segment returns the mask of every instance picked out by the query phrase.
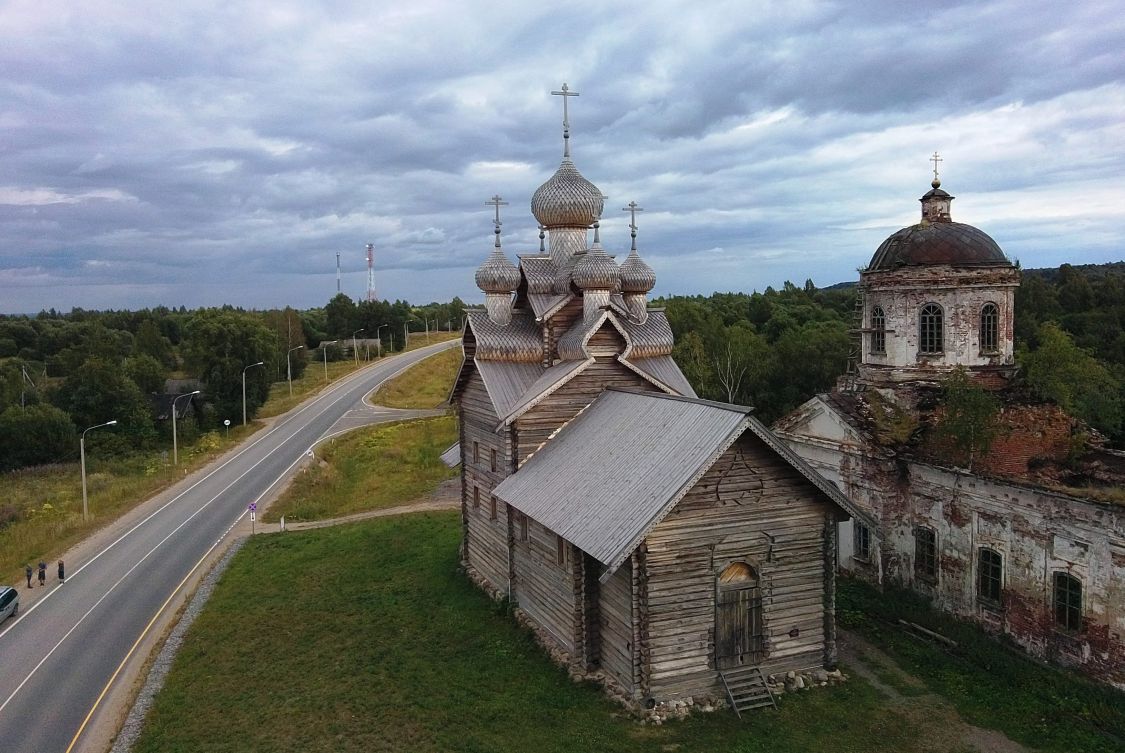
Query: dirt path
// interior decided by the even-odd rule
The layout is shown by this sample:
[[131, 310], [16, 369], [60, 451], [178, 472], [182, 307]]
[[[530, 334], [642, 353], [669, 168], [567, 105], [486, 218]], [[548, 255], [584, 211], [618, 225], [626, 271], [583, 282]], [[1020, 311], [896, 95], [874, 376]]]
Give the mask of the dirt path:
[[[405, 504], [392, 507], [368, 511], [330, 519], [286, 524], [285, 530], [293, 531], [322, 528], [375, 518], [425, 511], [456, 509], [460, 503], [460, 479], [451, 479], [441, 483], [437, 489], [429, 496], [414, 500]], [[279, 528], [279, 524], [262, 524], [259, 528], [259, 532], [272, 532]]]
[[887, 698], [886, 706], [902, 718], [903, 723], [916, 730], [921, 750], [943, 753], [950, 751], [978, 751], [982, 753], [1032, 753], [1030, 749], [1009, 739], [1002, 732], [978, 727], [965, 722], [954, 707], [944, 698], [931, 692], [920, 679], [904, 671], [886, 654], [873, 644], [852, 632], [840, 630], [838, 644], [839, 660], [848, 673], [861, 677]]

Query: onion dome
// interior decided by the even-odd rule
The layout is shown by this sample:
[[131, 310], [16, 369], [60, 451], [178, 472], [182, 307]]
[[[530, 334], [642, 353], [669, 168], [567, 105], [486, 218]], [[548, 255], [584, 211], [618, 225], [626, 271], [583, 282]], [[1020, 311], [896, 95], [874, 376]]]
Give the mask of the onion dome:
[[630, 253], [620, 267], [621, 292], [628, 294], [641, 294], [648, 293], [655, 285], [656, 278], [653, 269], [642, 260], [638, 253], [636, 242], [637, 228], [635, 222], [635, 211], [641, 211], [633, 202], [629, 207], [633, 214], [630, 224], [632, 241]]
[[604, 206], [604, 197], [598, 188], [581, 175], [570, 159], [566, 156], [554, 175], [536, 190], [531, 201], [531, 210], [538, 222], [549, 229], [556, 227], [588, 227], [600, 217]]
[[877, 249], [869, 265], [868, 270], [891, 269], [907, 266], [944, 265], [959, 266], [1012, 266], [998, 244], [985, 232], [973, 226], [952, 221], [949, 209], [953, 196], [940, 188], [940, 180], [934, 178], [931, 190], [922, 197], [922, 220], [919, 224], [904, 228], [891, 235]]
[[571, 275], [574, 283], [582, 290], [614, 290], [618, 285], [620, 278], [620, 270], [614, 262], [605, 252], [601, 245], [599, 223], [594, 222], [594, 239], [591, 249], [578, 261]]
[[500, 228], [496, 227], [495, 231], [496, 239], [493, 251], [475, 273], [475, 280], [478, 287], [486, 293], [511, 293], [518, 287], [521, 279], [520, 271], [505, 255], [502, 250], [500, 240]]

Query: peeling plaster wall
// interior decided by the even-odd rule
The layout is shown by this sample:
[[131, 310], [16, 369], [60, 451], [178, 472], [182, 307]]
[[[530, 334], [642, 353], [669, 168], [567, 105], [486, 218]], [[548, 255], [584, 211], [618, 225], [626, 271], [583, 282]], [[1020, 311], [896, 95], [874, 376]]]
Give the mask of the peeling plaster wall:
[[[1125, 689], [1125, 508], [1092, 502], [924, 464], [900, 462], [864, 450], [862, 445], [832, 437], [807, 435], [789, 423], [790, 429], [777, 433], [815, 469], [836, 484], [857, 504], [872, 511], [880, 521], [882, 541], [871, 537], [871, 558], [865, 562], [854, 557], [852, 521], [841, 524], [838, 538], [840, 567], [873, 581], [896, 583], [926, 595], [941, 609], [978, 622], [988, 630], [1005, 633], [1034, 656], [1078, 668], [1099, 679]], [[1066, 572], [1082, 581], [1082, 630], [1073, 633], [1056, 626], [1052, 606], [1053, 573]], [[978, 550], [988, 546], [1003, 556], [1002, 602], [990, 604], [977, 596]], [[915, 527], [933, 528], [937, 536], [938, 576], [934, 583], [914, 576]]]
[[[1012, 366], [1014, 362], [1014, 292], [1019, 282], [1019, 272], [1012, 267], [995, 267], [962, 269], [943, 265], [863, 272], [860, 284], [864, 299], [864, 327], [871, 327], [873, 307], [882, 306], [886, 317], [885, 354], [871, 351], [871, 334], [864, 336], [862, 345], [861, 376], [869, 380], [891, 382], [922, 378], [929, 372], [947, 372], [957, 366], [992, 369]], [[919, 311], [926, 303], [935, 303], [943, 308], [944, 352], [931, 355], [919, 353]], [[980, 314], [985, 303], [994, 303], [999, 309], [997, 350], [991, 352], [982, 352], [980, 338]]]

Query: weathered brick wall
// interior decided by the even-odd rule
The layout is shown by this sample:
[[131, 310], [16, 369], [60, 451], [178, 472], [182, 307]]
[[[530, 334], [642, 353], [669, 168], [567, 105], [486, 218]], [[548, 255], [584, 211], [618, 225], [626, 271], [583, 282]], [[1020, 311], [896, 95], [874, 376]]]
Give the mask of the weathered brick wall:
[[[863, 562], [852, 557], [852, 522], [840, 525], [840, 566], [875, 582], [890, 581], [913, 589], [931, 598], [935, 606], [1007, 635], [1035, 656], [1076, 667], [1098, 679], [1125, 688], [1125, 507], [1097, 503], [924, 464], [899, 462], [868, 451], [855, 442], [821, 436], [802, 436], [792, 429], [781, 436], [819, 472], [834, 482], [857, 504], [873, 512], [881, 522], [882, 541], [872, 540], [872, 558]], [[1025, 427], [1008, 438], [995, 452], [1021, 463], [1050, 451], [1062, 451], [1070, 430], [1058, 416], [1033, 410], [1020, 414], [1015, 424]], [[1052, 603], [1053, 573], [1066, 572], [1082, 581], [1082, 630], [1071, 633], [1055, 625]], [[989, 604], [977, 594], [978, 552], [984, 546], [1003, 556], [1003, 598], [999, 604]], [[914, 578], [915, 527], [925, 525], [936, 532], [939, 572], [935, 583]]]

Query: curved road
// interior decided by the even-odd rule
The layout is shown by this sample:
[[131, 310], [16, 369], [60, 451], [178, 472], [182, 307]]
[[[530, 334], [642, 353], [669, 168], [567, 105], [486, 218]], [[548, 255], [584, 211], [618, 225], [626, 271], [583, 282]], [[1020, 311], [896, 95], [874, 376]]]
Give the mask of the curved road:
[[124, 694], [122, 667], [138, 669], [159, 619], [166, 619], [169, 606], [244, 516], [250, 501], [267, 500], [316, 441], [329, 434], [370, 421], [355, 414], [373, 412], [361, 399], [379, 383], [416, 361], [459, 342], [450, 341], [382, 360], [342, 379], [246, 441], [237, 450], [206, 467], [111, 526], [67, 556], [67, 582], [59, 586], [53, 563], [49, 569], [48, 589], [28, 591], [20, 584], [21, 598], [38, 597], [22, 603], [19, 618], [0, 624], [0, 749], [6, 753], [59, 753], [93, 747], [89, 723], [107, 693]]

